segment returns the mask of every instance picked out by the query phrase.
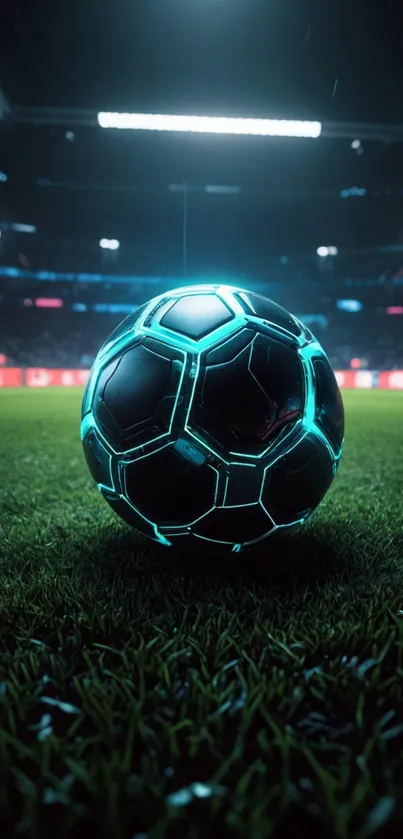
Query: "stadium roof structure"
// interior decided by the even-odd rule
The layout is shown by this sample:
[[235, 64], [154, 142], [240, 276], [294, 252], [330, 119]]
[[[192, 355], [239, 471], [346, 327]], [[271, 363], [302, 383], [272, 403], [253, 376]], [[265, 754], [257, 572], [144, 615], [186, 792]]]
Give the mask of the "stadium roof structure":
[[[389, 244], [399, 236], [403, 190], [403, 125], [398, 124], [403, 96], [403, 61], [399, 38], [399, 11], [390, 0], [378, 0], [365, 8], [344, 0], [335, 5], [302, 0], [269, 3], [258, 0], [119, 0], [113, 3], [73, 0], [61, 7], [50, 0], [22, 1], [10, 5], [0, 31], [0, 114], [2, 195], [7, 220], [28, 223], [51, 235], [87, 235], [97, 242], [104, 236], [120, 239], [130, 237], [134, 228], [139, 239], [163, 227], [181, 229], [182, 209], [177, 193], [186, 193], [192, 205], [192, 226], [198, 226], [198, 206], [216, 207], [215, 212], [229, 217], [241, 194], [250, 224], [265, 224], [281, 249], [291, 228], [309, 248], [330, 244], [343, 245], [342, 223], [361, 247], [374, 238], [372, 231], [381, 213], [384, 230], [376, 244]], [[308, 121], [322, 124], [319, 138], [313, 139], [192, 134], [146, 130], [122, 131], [100, 127], [99, 112]], [[247, 203], [249, 196], [254, 198], [254, 210]]]
[[134, 3], [118, 0], [114, 3], [73, 0], [61, 7], [50, 0], [21, 0], [3, 11], [0, 39], [1, 79], [15, 119], [51, 125], [64, 124], [66, 117], [72, 126], [95, 125], [98, 111], [239, 116], [318, 120], [324, 124], [324, 136], [354, 138], [357, 124], [362, 126], [361, 139], [401, 137], [402, 127], [397, 126], [403, 94], [403, 81], [399, 8], [389, 0], [377, 0], [370, 4], [353, 4], [347, 0], [320, 4], [307, 0], [268, 3], [256, 0], [138, 0]]

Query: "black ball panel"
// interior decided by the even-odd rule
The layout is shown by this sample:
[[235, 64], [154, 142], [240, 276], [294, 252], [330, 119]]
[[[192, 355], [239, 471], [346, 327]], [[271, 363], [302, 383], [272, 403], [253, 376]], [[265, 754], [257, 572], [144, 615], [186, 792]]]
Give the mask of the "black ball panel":
[[[118, 356], [103, 369], [98, 377], [96, 386], [95, 395], [102, 399], [106, 383], [116, 369], [120, 361], [120, 356]], [[82, 405], [81, 418], [91, 410], [90, 392], [92, 389], [94, 373], [94, 369], [93, 369], [88, 380], [83, 397]]]
[[204, 368], [200, 372], [188, 425], [202, 434], [206, 433], [222, 447], [230, 451], [254, 454], [264, 450], [280, 436], [286, 424], [294, 424], [301, 415], [304, 403], [304, 384], [301, 363], [295, 351], [280, 342], [263, 335], [256, 335], [252, 345], [246, 347], [230, 363]]
[[222, 508], [216, 508], [192, 528], [197, 535], [214, 540], [233, 543], [241, 543], [258, 539], [266, 534], [273, 528], [273, 524], [260, 505], [255, 505], [230, 509]]
[[111, 442], [113, 447], [118, 446], [120, 441], [121, 431], [113, 416], [111, 415], [101, 397], [97, 397], [94, 402], [94, 413], [99, 424], [107, 439]]
[[177, 300], [174, 304], [161, 319], [161, 326], [198, 341], [214, 330], [233, 319], [233, 314], [221, 299], [214, 294], [185, 295]]
[[83, 397], [81, 408], [81, 421], [86, 414], [90, 413], [92, 406], [90, 398], [90, 394], [91, 376], [90, 376], [86, 385]]
[[152, 341], [153, 350], [140, 342], [111, 362], [101, 373], [94, 396], [94, 412], [112, 445], [122, 451], [142, 445], [154, 439], [167, 431], [172, 417], [181, 376], [183, 354], [167, 346], [166, 357], [156, 352], [159, 348], [164, 352], [164, 343]]
[[229, 366], [208, 368], [204, 375], [204, 383], [201, 395], [201, 401], [204, 408], [215, 413], [220, 419], [224, 428], [231, 434], [232, 442], [242, 438], [259, 443], [267, 428], [272, 424], [275, 414], [275, 408], [270, 398], [263, 391], [249, 369], [250, 350], [246, 348]]
[[[266, 339], [263, 335], [257, 335], [253, 345], [253, 349], [250, 364], [250, 370], [264, 392], [270, 395], [271, 400], [276, 408], [275, 422], [280, 423], [289, 417], [295, 420], [302, 411], [305, 397], [303, 371], [300, 359], [295, 351], [285, 344], [279, 341]], [[268, 436], [272, 436], [273, 429], [268, 429]]]
[[125, 466], [125, 483], [127, 496], [133, 504], [145, 517], [158, 524], [169, 525], [177, 525], [188, 524], [204, 514], [213, 506], [217, 481], [217, 473], [206, 463], [199, 466], [183, 458], [169, 445], [149, 456], [141, 458]]
[[108, 380], [103, 397], [106, 406], [122, 430], [132, 427], [152, 416], [161, 401], [165, 396], [171, 373], [171, 362], [140, 345], [125, 353], [120, 360], [117, 373]]
[[122, 360], [122, 356], [119, 355], [113, 359], [101, 372], [98, 379], [95, 392], [95, 398], [100, 398], [98, 399], [104, 400], [105, 389], [107, 384], [119, 366]]
[[127, 452], [146, 445], [160, 438], [163, 430], [167, 430], [165, 425], [162, 429], [162, 425], [151, 425], [150, 422], [146, 422], [120, 434], [117, 448], [121, 451]]
[[265, 297], [255, 293], [246, 291], [235, 295], [247, 313], [258, 317], [275, 324], [285, 329], [298, 337], [301, 333], [300, 327], [288, 311], [273, 301]]
[[254, 331], [249, 328], [244, 328], [212, 349], [205, 352], [202, 356], [202, 364], [209, 366], [221, 364], [227, 364], [235, 359], [238, 354], [248, 346], [249, 346], [254, 337]]
[[312, 435], [308, 435], [290, 452], [274, 464], [272, 468], [267, 471], [262, 494], [262, 501], [266, 509], [277, 524], [289, 524], [303, 517], [318, 506], [332, 483], [333, 477], [333, 463], [327, 451], [320, 441]]
[[329, 439], [337, 453], [342, 445], [344, 434], [344, 411], [342, 399], [335, 375], [326, 357], [314, 359], [314, 366], [316, 377], [316, 409], [315, 416], [317, 424]]
[[108, 492], [107, 490], [101, 489], [101, 494], [115, 513], [121, 518], [130, 526], [139, 530], [142, 534], [151, 538], [156, 538], [155, 530], [150, 523], [144, 520], [140, 514], [136, 512], [124, 498], [115, 493]]
[[166, 359], [174, 361], [183, 362], [184, 358], [184, 353], [179, 349], [169, 344], [154, 338], [147, 336], [142, 339], [142, 344], [145, 348]]
[[97, 484], [102, 484], [109, 485], [111, 481], [109, 466], [109, 457], [106, 451], [94, 430], [90, 430], [85, 438], [83, 442], [83, 449], [88, 468], [93, 478]]
[[226, 475], [224, 505], [228, 507], [254, 503], [259, 501], [263, 480], [263, 469], [259, 462], [257, 465], [252, 466], [248, 464], [247, 465], [231, 464]]

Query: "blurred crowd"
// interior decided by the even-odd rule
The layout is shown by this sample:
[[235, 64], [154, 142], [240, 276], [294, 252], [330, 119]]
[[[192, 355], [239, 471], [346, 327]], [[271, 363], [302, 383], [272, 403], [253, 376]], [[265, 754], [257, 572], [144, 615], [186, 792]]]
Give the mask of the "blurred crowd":
[[66, 315], [59, 312], [21, 310], [17, 319], [0, 322], [0, 353], [6, 357], [8, 366], [64, 368], [87, 368], [91, 365], [98, 350], [107, 336], [117, 325], [119, 318], [91, 313], [85, 313], [85, 321], [82, 314], [70, 313]]
[[[86, 368], [90, 367], [99, 349], [111, 332], [126, 315], [120, 314], [43, 310], [19, 308], [17, 317], [0, 307], [0, 355], [4, 355], [8, 366], [67, 368]], [[353, 359], [360, 359], [360, 365], [369, 369], [386, 370], [403, 369], [403, 316], [385, 316], [375, 315], [364, 317], [362, 313], [358, 315], [335, 315], [321, 326], [309, 325], [326, 351], [334, 369], [349, 369]]]
[[403, 317], [394, 318], [389, 318], [387, 323], [379, 324], [371, 330], [357, 328], [356, 324], [352, 323], [350, 329], [337, 325], [333, 326], [329, 325], [328, 331], [318, 337], [327, 353], [334, 369], [348, 369], [352, 366], [359, 366], [374, 370], [403, 370]]

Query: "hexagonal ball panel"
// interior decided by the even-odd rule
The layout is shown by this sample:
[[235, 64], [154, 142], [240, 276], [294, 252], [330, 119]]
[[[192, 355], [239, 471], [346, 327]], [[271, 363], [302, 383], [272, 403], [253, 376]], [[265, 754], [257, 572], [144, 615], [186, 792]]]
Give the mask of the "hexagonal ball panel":
[[289, 524], [303, 517], [318, 506], [328, 490], [333, 480], [333, 463], [324, 445], [313, 435], [307, 435], [295, 448], [274, 464], [272, 468], [267, 470], [262, 495], [262, 501], [266, 509], [277, 524]]
[[114, 447], [122, 451], [147, 443], [168, 430], [177, 396], [184, 357], [182, 353], [158, 341], [152, 339], [144, 338], [141, 343], [137, 343], [105, 367], [98, 381], [94, 396], [93, 407], [96, 418]]
[[316, 405], [315, 418], [318, 425], [328, 438], [333, 446], [336, 454], [339, 452], [344, 436], [344, 409], [340, 390], [338, 386], [336, 378], [329, 362], [324, 355], [322, 358], [314, 359], [314, 366], [316, 377]]
[[157, 525], [177, 525], [188, 524], [204, 514], [213, 506], [217, 480], [217, 474], [207, 463], [197, 465], [182, 457], [174, 450], [173, 446], [168, 446], [146, 457], [141, 458], [124, 466], [124, 479], [127, 496], [140, 513]]
[[[301, 415], [304, 403], [304, 383], [301, 362], [296, 352], [285, 344], [264, 335], [256, 335], [252, 344], [248, 338], [250, 331], [245, 329], [246, 338], [241, 334], [236, 340], [247, 339], [249, 344], [234, 357], [231, 340], [220, 345], [220, 363], [207, 366], [209, 361], [215, 361], [210, 352], [203, 357], [188, 425], [227, 451], [234, 451], [247, 454], [256, 454], [264, 450], [282, 434], [285, 426], [292, 426]], [[227, 345], [230, 360], [225, 364], [223, 357]]]

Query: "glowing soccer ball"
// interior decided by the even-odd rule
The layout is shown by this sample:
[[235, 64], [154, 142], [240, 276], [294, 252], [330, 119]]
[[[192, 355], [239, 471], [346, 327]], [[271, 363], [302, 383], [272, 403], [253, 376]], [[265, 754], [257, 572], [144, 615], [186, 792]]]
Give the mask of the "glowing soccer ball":
[[259, 542], [281, 528], [291, 528], [305, 521], [321, 502], [337, 471], [344, 435], [344, 413], [340, 391], [326, 354], [308, 329], [287, 311], [265, 297], [240, 289], [217, 284], [180, 288], [155, 298], [128, 316], [103, 345], [92, 368], [83, 401], [81, 434], [88, 467], [105, 500], [125, 521], [149, 537], [167, 545], [242, 548]]

